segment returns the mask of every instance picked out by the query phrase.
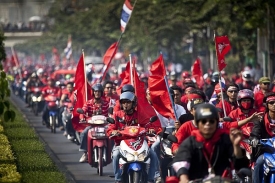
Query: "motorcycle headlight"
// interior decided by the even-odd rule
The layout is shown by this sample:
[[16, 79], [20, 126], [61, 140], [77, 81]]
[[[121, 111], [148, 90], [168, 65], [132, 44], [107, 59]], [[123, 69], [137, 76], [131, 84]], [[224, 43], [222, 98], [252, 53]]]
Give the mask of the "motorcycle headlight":
[[126, 151], [124, 152], [125, 154], [125, 156], [128, 162], [133, 161], [135, 160], [135, 156], [132, 154]]
[[38, 102], [42, 101], [42, 96], [39, 96], [37, 99]]
[[33, 102], [36, 102], [37, 101], [37, 97], [35, 96], [33, 96], [32, 99]]
[[139, 154], [138, 157], [138, 161], [144, 161], [147, 156], [147, 153], [145, 149], [144, 151]]

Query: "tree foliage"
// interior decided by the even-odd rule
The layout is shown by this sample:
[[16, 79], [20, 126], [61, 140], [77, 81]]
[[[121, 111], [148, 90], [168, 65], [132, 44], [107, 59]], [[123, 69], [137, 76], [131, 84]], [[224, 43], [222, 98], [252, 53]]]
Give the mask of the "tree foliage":
[[3, 71], [2, 62], [6, 59], [6, 55], [4, 45], [4, 36], [3, 32], [0, 31], [0, 117], [5, 121], [13, 121], [15, 118], [15, 112], [11, 110], [10, 109], [10, 104], [8, 98], [10, 95], [9, 83], [5, 72]]
[[[233, 49], [232, 54], [237, 55], [242, 63], [245, 57], [249, 56], [256, 57], [256, 34], [257, 28], [266, 29], [266, 24], [268, 20], [273, 22], [275, 2], [271, 0], [252, 0], [248, 1], [232, 0], [172, 0], [168, 1], [164, 0], [137, 0], [136, 4], [129, 23], [125, 32], [120, 48], [123, 50], [130, 50], [137, 53], [141, 58], [156, 57], [160, 51], [166, 54], [169, 61], [183, 62], [184, 58], [188, 56], [188, 49], [190, 45], [186, 40], [193, 40], [193, 58], [205, 53], [214, 48], [213, 37], [213, 31], [215, 30], [217, 35], [228, 35], [230, 39]], [[60, 50], [64, 49], [66, 45], [68, 34], [72, 35], [73, 43], [73, 49], [78, 53], [83, 48], [88, 54], [94, 52], [102, 55], [110, 45], [120, 37], [120, 16], [122, 7], [124, 0], [119, 1], [107, 0], [88, 0], [70, 1], [56, 0], [49, 12], [49, 19], [54, 19], [55, 23], [51, 30], [40, 39], [17, 47], [21, 50], [28, 52], [32, 51], [37, 53], [46, 52], [50, 52], [52, 47], [55, 46]]]

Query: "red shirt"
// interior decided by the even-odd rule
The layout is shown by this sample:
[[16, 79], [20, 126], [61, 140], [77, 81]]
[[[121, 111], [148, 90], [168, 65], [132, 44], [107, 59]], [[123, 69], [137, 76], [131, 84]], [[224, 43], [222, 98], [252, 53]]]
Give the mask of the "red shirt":
[[[108, 117], [108, 115], [109, 103], [105, 100], [102, 98], [101, 97], [101, 102], [99, 103], [95, 103], [95, 99], [94, 98], [92, 99], [87, 101], [82, 108], [84, 112], [85, 115], [87, 113], [88, 116], [99, 115], [103, 115], [107, 117]], [[83, 119], [84, 115], [82, 114], [79, 115], [80, 119]]]
[[255, 103], [254, 101], [255, 107], [259, 112], [264, 112], [266, 108], [265, 107], [263, 104], [264, 92], [263, 94], [262, 90], [259, 91], [254, 94]]
[[[229, 116], [232, 120], [233, 118], [233, 121], [240, 121], [245, 119], [250, 116], [256, 112], [257, 112], [256, 109], [250, 109], [248, 114], [244, 114], [240, 108], [238, 108], [230, 112]], [[248, 123], [244, 125], [241, 128], [241, 129], [247, 126], [248, 124]]]
[[[230, 113], [230, 112], [238, 108], [236, 101], [235, 103], [232, 103], [228, 100], [224, 100], [224, 103], [226, 115], [227, 117]], [[222, 101], [220, 101], [216, 106], [216, 108], [218, 108], [222, 110], [222, 112], [220, 112], [220, 117], [222, 118], [224, 117], [223, 106]]]
[[59, 94], [59, 89], [60, 88], [56, 87], [45, 86], [42, 90], [43, 97], [45, 97], [49, 95], [57, 95], [58, 98], [60, 93]]

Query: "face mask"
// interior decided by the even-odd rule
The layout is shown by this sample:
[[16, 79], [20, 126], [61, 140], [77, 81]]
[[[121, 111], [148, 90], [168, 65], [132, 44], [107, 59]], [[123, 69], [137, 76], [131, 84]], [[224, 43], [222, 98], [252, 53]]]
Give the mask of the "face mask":
[[250, 109], [251, 105], [251, 103], [249, 102], [245, 102], [241, 104], [244, 109]]

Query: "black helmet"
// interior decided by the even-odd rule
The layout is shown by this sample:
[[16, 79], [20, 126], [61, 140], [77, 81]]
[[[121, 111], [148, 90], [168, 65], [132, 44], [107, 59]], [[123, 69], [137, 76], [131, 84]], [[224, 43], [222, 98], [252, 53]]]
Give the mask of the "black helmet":
[[98, 83], [92, 86], [93, 93], [95, 91], [100, 91], [102, 96], [103, 94], [104, 89], [103, 86], [99, 83]]
[[129, 100], [133, 103], [132, 108], [135, 108], [137, 104], [137, 102], [135, 94], [132, 92], [125, 92], [120, 95], [120, 100], [119, 101], [121, 106], [121, 101], [124, 100]]
[[216, 119], [217, 121], [217, 125], [219, 121], [219, 116], [218, 111], [214, 105], [207, 103], [202, 103], [204, 104], [199, 104], [196, 109], [195, 112], [194, 120], [195, 120], [196, 125], [198, 125], [198, 121], [202, 120], [203, 119]]
[[135, 93], [135, 89], [132, 85], [128, 84], [126, 84], [122, 87], [121, 92], [121, 93], [128, 92], [130, 92]]

